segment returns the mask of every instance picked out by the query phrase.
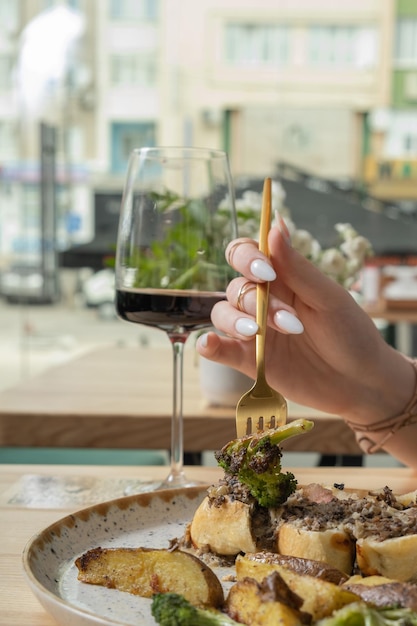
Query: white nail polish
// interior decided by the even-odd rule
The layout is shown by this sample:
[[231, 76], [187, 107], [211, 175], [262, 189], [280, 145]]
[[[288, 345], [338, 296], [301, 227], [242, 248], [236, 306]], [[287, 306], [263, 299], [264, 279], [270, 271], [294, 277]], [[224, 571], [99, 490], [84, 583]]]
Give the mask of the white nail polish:
[[295, 316], [291, 313], [285, 310], [281, 310], [276, 312], [274, 316], [274, 320], [277, 326], [283, 330], [291, 334], [300, 334], [304, 331], [304, 327], [300, 320]]
[[268, 263], [261, 259], [255, 259], [251, 264], [250, 269], [252, 274], [257, 278], [262, 280], [269, 281], [275, 280], [276, 274], [273, 268]]
[[258, 331], [259, 327], [255, 321], [248, 318], [238, 318], [235, 324], [235, 328], [238, 333], [244, 336], [250, 337], [255, 335]]
[[200, 346], [204, 348], [208, 347], [207, 346], [208, 340], [208, 333], [204, 333], [204, 334], [200, 336], [199, 341]]

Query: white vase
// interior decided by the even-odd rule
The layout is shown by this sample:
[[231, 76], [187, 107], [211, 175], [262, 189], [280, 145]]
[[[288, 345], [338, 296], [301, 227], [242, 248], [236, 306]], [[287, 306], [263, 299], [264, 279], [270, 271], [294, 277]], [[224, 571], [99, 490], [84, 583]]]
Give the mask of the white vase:
[[232, 407], [236, 405], [242, 395], [252, 387], [254, 381], [251, 378], [232, 368], [209, 360], [199, 356], [199, 364], [200, 386], [202, 394], [210, 406], [217, 406]]

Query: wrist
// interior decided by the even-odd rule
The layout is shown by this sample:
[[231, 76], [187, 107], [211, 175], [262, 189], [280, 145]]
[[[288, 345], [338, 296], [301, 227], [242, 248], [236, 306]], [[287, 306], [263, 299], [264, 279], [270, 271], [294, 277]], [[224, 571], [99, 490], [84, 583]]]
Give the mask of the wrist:
[[399, 431], [406, 427], [417, 423], [417, 360], [412, 360], [397, 352], [396, 356], [401, 358], [386, 361], [380, 373], [380, 384], [374, 390], [370, 390], [370, 398], [374, 397], [373, 402], [364, 403], [362, 409], [353, 416], [345, 416], [345, 420], [355, 433], [358, 443], [365, 453], [371, 454], [385, 447], [386, 443]]

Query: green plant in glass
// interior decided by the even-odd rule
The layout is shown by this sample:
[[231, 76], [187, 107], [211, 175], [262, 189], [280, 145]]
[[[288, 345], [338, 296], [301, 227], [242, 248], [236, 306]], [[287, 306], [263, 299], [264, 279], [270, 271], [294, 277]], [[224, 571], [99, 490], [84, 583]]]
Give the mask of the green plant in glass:
[[230, 235], [230, 211], [220, 208], [214, 211], [209, 208], [204, 200], [191, 200], [185, 201], [178, 195], [168, 190], [164, 193], [152, 193], [149, 197], [153, 200], [160, 224], [168, 217], [172, 225], [164, 231], [164, 236], [151, 242], [145, 256], [142, 249], [136, 252], [136, 261], [132, 259], [132, 264], [137, 267], [137, 271], [134, 286], [138, 288], [152, 285], [166, 289], [183, 289], [216, 291], [224, 289], [225, 279], [228, 280], [234, 275], [223, 254]]

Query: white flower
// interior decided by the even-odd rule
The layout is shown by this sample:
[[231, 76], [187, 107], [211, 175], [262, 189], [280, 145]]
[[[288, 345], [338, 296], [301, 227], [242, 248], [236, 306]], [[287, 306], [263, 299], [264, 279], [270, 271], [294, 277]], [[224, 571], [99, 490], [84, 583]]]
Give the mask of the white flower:
[[370, 252], [371, 248], [370, 243], [365, 237], [358, 235], [352, 238], [349, 238], [341, 244], [340, 248], [347, 257], [363, 262]]
[[[298, 229], [291, 217], [290, 211], [284, 204], [286, 196], [285, 191], [280, 182], [272, 181], [271, 190], [272, 208], [274, 216], [272, 224], [277, 224], [278, 214], [283, 218], [288, 229], [293, 247], [313, 263], [325, 274], [335, 280], [347, 289], [354, 283], [367, 258], [372, 255], [372, 246], [366, 238], [358, 234], [350, 223], [336, 223], [335, 228], [341, 240], [338, 246], [322, 250], [318, 241], [306, 229]], [[236, 202], [236, 207], [238, 215], [238, 226], [239, 236], [258, 239], [260, 214], [262, 203], [262, 194], [247, 189]]]
[[238, 229], [240, 237], [249, 237], [257, 239], [258, 235], [259, 225], [259, 221], [252, 218], [245, 220], [238, 220]]
[[358, 234], [354, 228], [348, 223], [338, 223], [335, 225], [335, 229], [345, 241], [355, 238]]
[[347, 261], [343, 254], [338, 249], [334, 248], [330, 248], [323, 251], [317, 263], [322, 272], [339, 280], [344, 278], [346, 270]]
[[354, 282], [365, 263], [367, 258], [372, 255], [372, 248], [370, 242], [364, 237], [357, 234], [350, 224], [337, 225], [335, 227], [343, 239], [338, 249], [334, 248], [328, 250], [323, 253], [318, 264], [321, 270], [327, 275], [333, 278], [346, 288], [350, 288]]
[[317, 240], [313, 238], [311, 234], [307, 230], [301, 229], [296, 229], [291, 236], [292, 246], [301, 254], [307, 258], [313, 261], [319, 257], [321, 250], [320, 245]]
[[260, 212], [262, 201], [261, 195], [253, 191], [247, 190], [243, 193], [242, 198], [236, 200], [236, 209], [248, 209]]

